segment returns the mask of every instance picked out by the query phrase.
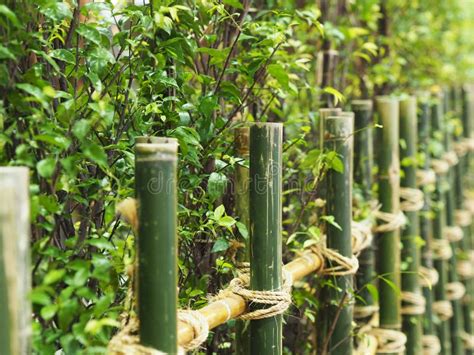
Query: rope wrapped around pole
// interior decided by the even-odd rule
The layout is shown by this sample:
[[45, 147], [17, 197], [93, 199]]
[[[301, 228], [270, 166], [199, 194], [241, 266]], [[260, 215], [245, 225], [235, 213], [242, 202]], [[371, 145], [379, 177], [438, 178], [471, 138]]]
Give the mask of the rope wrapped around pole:
[[448, 283], [445, 287], [447, 300], [452, 301], [461, 300], [465, 294], [466, 293], [466, 289], [464, 285], [460, 282], [450, 282], [452, 283]]
[[453, 316], [453, 310], [451, 302], [447, 300], [440, 300], [433, 302], [432, 308], [434, 312], [438, 317], [441, 321], [445, 321], [449, 319]]
[[458, 226], [463, 227], [467, 227], [471, 225], [472, 221], [472, 216], [470, 210], [459, 209], [455, 211], [455, 221]]
[[427, 334], [423, 335], [422, 339], [423, 351], [423, 355], [438, 355], [441, 351], [441, 346], [439, 338], [435, 335], [431, 335]]
[[444, 239], [433, 239], [432, 242], [432, 246], [433, 258], [439, 260], [448, 260], [452, 257], [453, 253], [451, 246], [448, 240]]
[[449, 162], [448, 164], [445, 160], [437, 159], [432, 159], [431, 162], [431, 166], [434, 171], [437, 175], [445, 175], [449, 170]]
[[369, 332], [376, 337], [378, 343], [377, 354], [390, 353], [401, 353], [405, 351], [405, 347], [407, 339], [406, 335], [400, 331], [389, 329], [378, 328], [374, 328]]
[[464, 234], [462, 229], [458, 226], [446, 226], [445, 228], [445, 232], [446, 238], [448, 241], [452, 243], [461, 241], [463, 238]]
[[430, 169], [425, 169], [427, 170], [417, 170], [416, 174], [417, 180], [417, 185], [421, 187], [428, 185], [434, 184], [436, 181], [436, 174], [434, 170]]
[[419, 271], [419, 275], [420, 277], [419, 282], [422, 287], [431, 287], [437, 284], [439, 280], [439, 275], [436, 269], [432, 268], [428, 268], [424, 266], [420, 266]]
[[404, 214], [400, 211], [397, 213], [393, 213], [383, 212], [377, 209], [374, 213], [375, 218], [385, 223], [374, 226], [372, 230], [376, 233], [384, 233], [398, 230], [398, 229], [406, 224], [406, 218]]
[[[357, 258], [354, 254], [350, 258], [342, 255], [335, 250], [320, 245], [311, 247], [311, 250], [314, 254], [319, 255], [324, 262], [323, 266], [319, 271], [318, 269], [318, 274], [322, 275], [341, 276], [349, 275], [353, 275], [358, 271], [359, 263]], [[329, 266], [325, 265], [329, 264]]]
[[402, 291], [401, 296], [402, 303], [401, 313], [405, 315], [422, 315], [425, 311], [426, 301], [422, 294], [414, 293], [415, 292]]
[[400, 210], [408, 212], [414, 212], [419, 211], [423, 208], [424, 204], [424, 196], [423, 192], [419, 189], [406, 187], [400, 187], [400, 196], [401, 200], [400, 205]]
[[361, 221], [352, 221], [351, 227], [352, 239], [352, 251], [357, 257], [361, 251], [367, 248], [372, 244], [373, 238], [372, 229], [371, 231], [372, 225], [371, 221], [367, 220]]

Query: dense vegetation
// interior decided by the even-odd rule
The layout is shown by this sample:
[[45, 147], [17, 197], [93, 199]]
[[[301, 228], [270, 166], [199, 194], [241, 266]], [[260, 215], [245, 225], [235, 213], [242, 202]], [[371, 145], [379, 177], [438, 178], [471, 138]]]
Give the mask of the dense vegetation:
[[[134, 195], [134, 137], [144, 135], [176, 137], [179, 141], [180, 306], [199, 308], [230, 279], [239, 243], [248, 233], [234, 211], [232, 181], [235, 164], [245, 164], [233, 152], [233, 129], [247, 121], [268, 121], [285, 122], [284, 173], [284, 233], [287, 243], [287, 256], [309, 244], [321, 234], [317, 223], [322, 216], [309, 212], [318, 206], [319, 170], [329, 159], [316, 148], [317, 109], [329, 105], [341, 105], [354, 98], [368, 98], [391, 91], [416, 92], [437, 85], [457, 84], [474, 79], [474, 43], [469, 43], [473, 8], [469, 1], [373, 0], [330, 1], [250, 0], [152, 1], [144, 5], [105, 2], [43, 0], [21, 2], [6, 0], [0, 6], [0, 164], [30, 166], [32, 205], [32, 271], [34, 287], [31, 297], [34, 307], [34, 350], [47, 355], [61, 348], [68, 354], [87, 348], [87, 353], [101, 353], [120, 324], [120, 314], [131, 307], [126, 296], [130, 281], [127, 271], [135, 258], [134, 237], [130, 227], [119, 220], [114, 208], [119, 201]], [[292, 326], [286, 338], [287, 346], [300, 353], [313, 345], [307, 341], [318, 304], [307, 283], [295, 289]], [[208, 353], [230, 346], [230, 333], [222, 326], [209, 338]], [[337, 58], [333, 70], [327, 70], [328, 57]], [[337, 159], [331, 159], [334, 169], [338, 169]]]

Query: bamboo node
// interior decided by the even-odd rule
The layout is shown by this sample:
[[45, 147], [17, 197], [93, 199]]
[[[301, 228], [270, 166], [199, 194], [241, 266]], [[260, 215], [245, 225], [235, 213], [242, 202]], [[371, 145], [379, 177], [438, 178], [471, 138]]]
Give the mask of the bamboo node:
[[464, 234], [462, 229], [460, 227], [456, 226], [448, 226], [446, 227], [445, 228], [445, 232], [446, 238], [449, 242], [453, 243], [454, 242], [458, 242], [463, 239]]
[[459, 209], [455, 211], [455, 221], [458, 226], [463, 227], [467, 227], [471, 225], [472, 221], [472, 216], [470, 210]]
[[407, 338], [405, 334], [397, 330], [388, 329], [380, 328], [374, 328], [369, 333], [376, 337], [378, 343], [377, 354], [390, 353], [401, 353], [405, 351], [405, 347], [407, 340]]
[[441, 344], [439, 339], [436, 335], [432, 335], [426, 334], [422, 336], [423, 355], [436, 355], [440, 353], [441, 351]]
[[357, 256], [359, 255], [361, 251], [367, 248], [372, 244], [373, 236], [371, 229], [371, 222], [368, 220], [364, 220], [362, 221], [352, 221], [351, 227], [352, 241], [352, 249], [353, 253]]
[[451, 301], [455, 301], [460, 300], [462, 299], [466, 292], [466, 289], [464, 285], [460, 282], [450, 282], [452, 283], [448, 283], [445, 287], [447, 300]]
[[[322, 260], [324, 260], [324, 264], [318, 272], [319, 274], [324, 275], [339, 276], [354, 275], [357, 271], [359, 267], [359, 263], [357, 258], [354, 254], [350, 257], [343, 256], [335, 250], [320, 245], [311, 247], [311, 251], [315, 254], [321, 257]], [[325, 267], [327, 262], [331, 266]]]
[[426, 300], [422, 295], [417, 293], [406, 291], [402, 291], [401, 295], [401, 299], [404, 304], [401, 309], [401, 314], [406, 315], [422, 315], [425, 311]]
[[404, 226], [407, 222], [405, 215], [401, 211], [394, 213], [383, 212], [377, 209], [374, 213], [375, 218], [385, 223], [374, 226], [372, 230], [377, 233], [383, 233], [395, 231]]
[[436, 174], [434, 170], [430, 169], [427, 169], [423, 170], [417, 170], [416, 175], [416, 180], [417, 186], [423, 187], [424, 186], [434, 184], [436, 181]]
[[420, 266], [419, 271], [419, 282], [422, 287], [431, 287], [437, 284], [439, 279], [439, 275], [436, 269], [422, 266]]
[[437, 159], [433, 159], [431, 162], [431, 166], [434, 171], [437, 175], [442, 175], [446, 174], [449, 170], [449, 165], [445, 160]]
[[431, 243], [433, 255], [433, 258], [439, 260], [448, 260], [452, 257], [453, 253], [451, 246], [448, 240], [444, 239], [433, 239]]
[[402, 187], [400, 190], [400, 199], [401, 197], [400, 210], [408, 212], [413, 212], [420, 211], [424, 206], [424, 196], [423, 192], [419, 189], [414, 188]]
[[445, 321], [449, 319], [453, 316], [453, 310], [451, 302], [447, 300], [440, 300], [433, 302], [432, 306], [433, 312], [437, 315], [440, 320]]
[[230, 282], [229, 289], [231, 292], [242, 297], [250, 304], [259, 304], [267, 307], [250, 311], [241, 315], [238, 319], [249, 320], [262, 319], [272, 317], [285, 312], [291, 303], [291, 289], [293, 281], [291, 273], [288, 272], [283, 269], [283, 284], [280, 290], [271, 291], [267, 290], [252, 290], [248, 289], [250, 278], [248, 271], [244, 271]]

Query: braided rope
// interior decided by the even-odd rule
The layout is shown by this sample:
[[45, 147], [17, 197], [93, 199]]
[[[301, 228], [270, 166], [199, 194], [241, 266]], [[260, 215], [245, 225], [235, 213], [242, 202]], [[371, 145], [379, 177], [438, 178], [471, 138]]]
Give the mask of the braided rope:
[[474, 198], [472, 197], [470, 197], [466, 199], [465, 202], [466, 209], [470, 212], [471, 216], [474, 216]]
[[282, 269], [283, 277], [283, 284], [280, 290], [252, 290], [248, 289], [250, 278], [247, 272], [242, 273], [231, 281], [228, 289], [233, 293], [238, 295], [245, 299], [250, 304], [259, 304], [266, 307], [243, 313], [238, 319], [246, 320], [250, 320], [268, 318], [285, 312], [291, 303], [291, 289], [293, 281], [291, 273], [290, 273]]
[[471, 225], [472, 221], [472, 216], [470, 211], [466, 210], [458, 209], [459, 210], [455, 210], [455, 221], [458, 226], [463, 227], [467, 227]]
[[436, 181], [436, 174], [434, 170], [430, 169], [426, 169], [424, 170], [417, 170], [416, 175], [416, 180], [417, 186], [421, 186], [422, 187], [428, 185], [434, 184]]
[[449, 242], [453, 243], [454, 242], [458, 242], [463, 239], [464, 234], [462, 229], [460, 227], [456, 226], [446, 226], [445, 228], [445, 232], [446, 238]]
[[376, 337], [378, 343], [377, 354], [390, 353], [400, 353], [405, 351], [405, 347], [407, 340], [407, 338], [405, 334], [399, 331], [395, 330], [379, 328], [374, 328], [369, 333]]
[[466, 293], [466, 289], [464, 285], [460, 282], [451, 282], [445, 285], [446, 295], [446, 299], [450, 301], [454, 301], [461, 300], [465, 294]]
[[435, 335], [423, 335], [422, 337], [423, 355], [438, 355], [441, 351], [441, 344], [439, 338]]
[[[356, 273], [359, 267], [359, 263], [357, 258], [354, 254], [350, 257], [343, 256], [335, 250], [320, 245], [311, 247], [311, 251], [317, 255], [319, 255], [322, 260], [324, 260], [324, 264], [320, 270], [317, 272], [322, 275], [340, 276], [353, 275]], [[325, 265], [327, 264], [331, 265], [328, 267]]]
[[377, 210], [374, 213], [375, 218], [385, 223], [374, 226], [372, 230], [376, 233], [383, 233], [395, 231], [406, 224], [407, 221], [402, 211], [397, 212], [399, 213], [392, 213], [384, 212]]
[[457, 260], [456, 270], [461, 280], [466, 280], [471, 278], [474, 277], [474, 270], [473, 265], [471, 260]]
[[472, 350], [474, 350], [474, 335], [467, 333], [463, 331], [464, 332], [461, 332], [460, 336], [463, 341], [463, 342], [465, 349]]
[[423, 192], [419, 189], [414, 188], [402, 187], [400, 190], [400, 196], [401, 200], [400, 205], [400, 210], [408, 212], [414, 212], [418, 211], [422, 209], [424, 205], [424, 196]]
[[451, 302], [447, 300], [440, 300], [433, 302], [432, 307], [433, 312], [437, 315], [440, 320], [445, 321], [449, 319], [453, 316], [453, 310]]
[[367, 220], [361, 221], [352, 221], [351, 227], [352, 241], [352, 251], [357, 257], [361, 251], [369, 247], [372, 243], [373, 239], [373, 235], [371, 229], [371, 222]]
[[471, 137], [471, 139], [467, 138], [465, 138], [458, 141], [453, 144], [453, 148], [456, 153], [459, 157], [461, 157], [468, 153], [472, 148], [472, 145], [474, 141]]
[[431, 243], [432, 250], [433, 254], [433, 258], [439, 260], [448, 260], [452, 257], [453, 253], [451, 246], [448, 240], [444, 239], [433, 239]]
[[437, 175], [442, 175], [446, 174], [449, 170], [449, 165], [446, 161], [439, 159], [434, 159], [432, 160], [431, 161], [431, 166], [434, 171]]
[[379, 306], [377, 305], [369, 305], [365, 306], [357, 305], [354, 308], [353, 313], [353, 317], [356, 319], [364, 319], [374, 315], [375, 314], [379, 311]]
[[450, 167], [455, 165], [458, 164], [459, 160], [457, 155], [455, 151], [449, 151], [443, 154], [442, 158], [445, 162], [449, 164]]
[[406, 315], [422, 315], [425, 311], [426, 301], [424, 297], [420, 294], [412, 292], [406, 291], [401, 291], [401, 299], [404, 304], [401, 309], [401, 314]]
[[207, 339], [209, 334], [209, 325], [206, 318], [198, 311], [192, 310], [180, 310], [178, 313], [178, 319], [183, 322], [191, 326], [193, 330], [194, 335], [193, 340], [182, 346], [187, 351], [199, 348]]
[[420, 279], [419, 277], [419, 282], [422, 287], [431, 287], [437, 284], [439, 280], [439, 275], [436, 269], [422, 266], [420, 266], [419, 271]]

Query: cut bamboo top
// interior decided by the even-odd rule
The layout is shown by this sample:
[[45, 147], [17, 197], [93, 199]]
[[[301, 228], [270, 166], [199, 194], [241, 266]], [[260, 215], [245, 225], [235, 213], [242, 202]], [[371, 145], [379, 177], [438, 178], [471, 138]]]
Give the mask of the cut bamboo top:
[[326, 118], [324, 123], [325, 129], [325, 139], [330, 139], [345, 140], [353, 134], [354, 120], [354, 115], [351, 111], [346, 113], [342, 113], [337, 116], [330, 116]]
[[141, 160], [177, 160], [177, 155], [178, 147], [179, 145], [177, 139], [164, 137], [136, 137], [136, 144], [135, 148], [137, 156]]
[[368, 110], [372, 110], [373, 106], [373, 104], [372, 100], [355, 100], [351, 101], [351, 106], [353, 110], [359, 111]]

